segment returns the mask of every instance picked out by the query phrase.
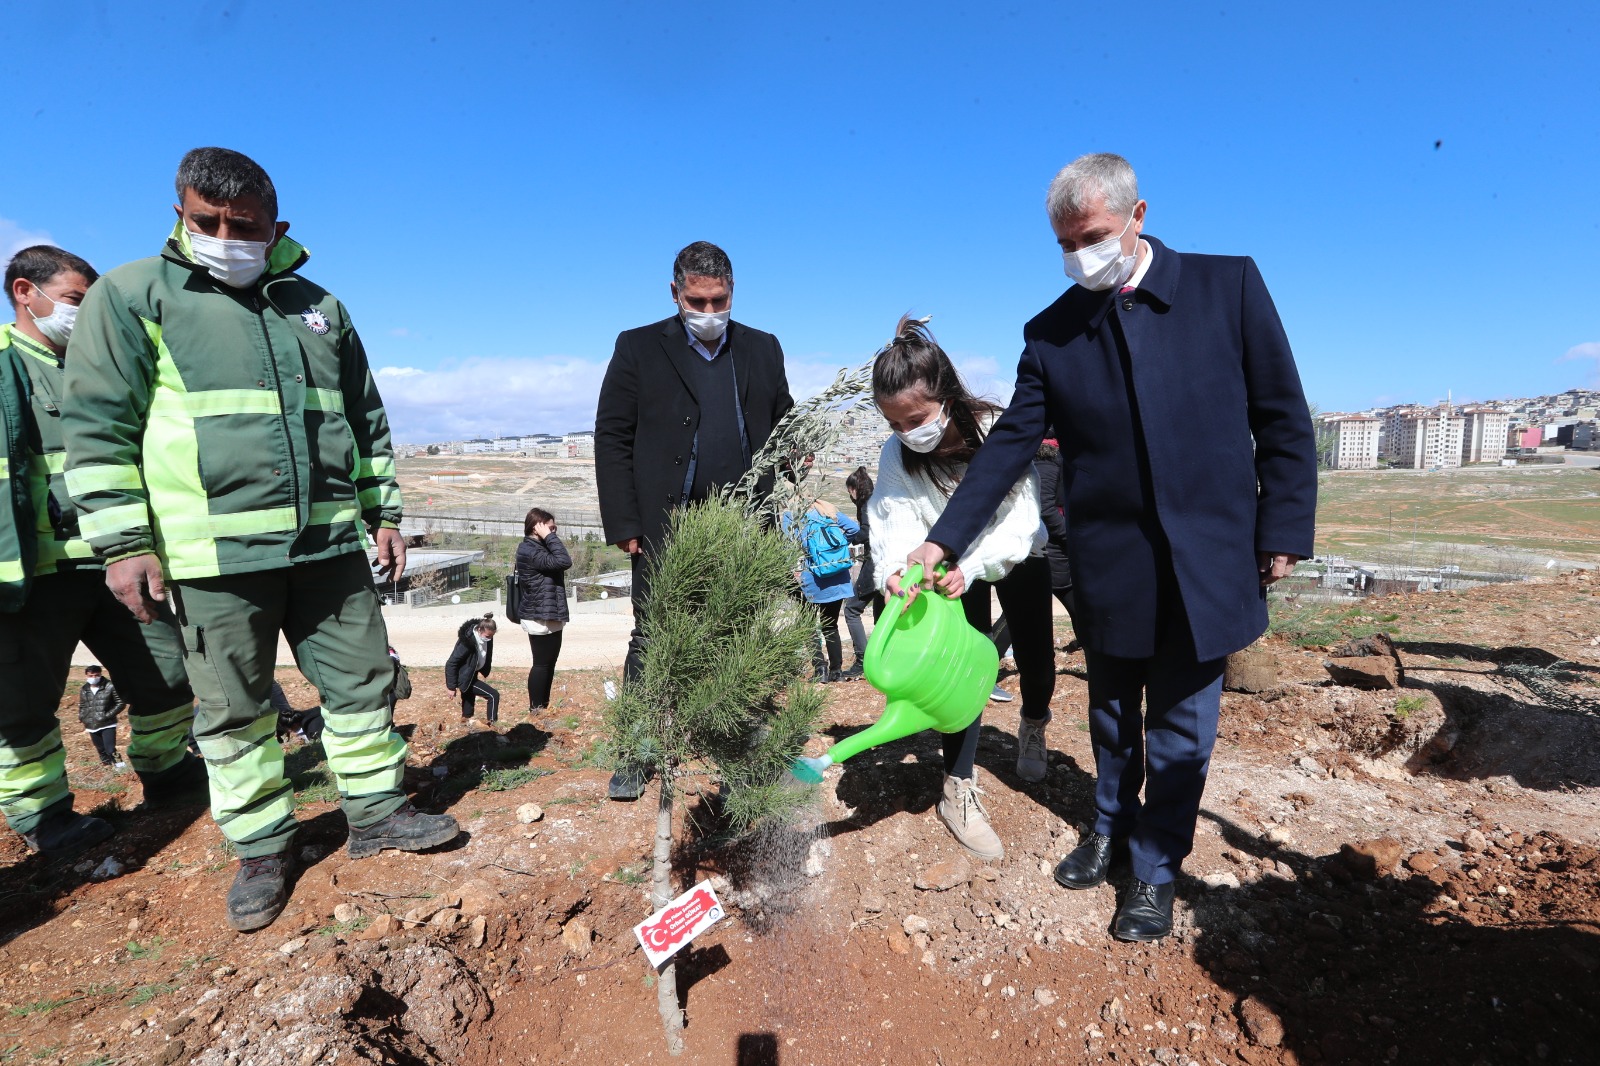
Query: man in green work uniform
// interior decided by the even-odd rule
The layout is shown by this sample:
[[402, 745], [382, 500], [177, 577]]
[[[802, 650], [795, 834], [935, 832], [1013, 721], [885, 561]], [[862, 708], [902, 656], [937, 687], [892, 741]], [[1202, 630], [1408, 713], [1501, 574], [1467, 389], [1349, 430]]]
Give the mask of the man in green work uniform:
[[0, 728], [0, 811], [31, 848], [51, 856], [75, 854], [112, 834], [109, 822], [74, 811], [57, 711], [68, 678], [72, 653], [81, 639], [113, 673], [130, 705], [129, 759], [143, 783], [147, 806], [203, 799], [205, 775], [202, 763], [186, 753], [185, 742], [193, 714], [193, 698], [183, 669], [181, 644], [170, 611], [148, 628], [137, 625], [106, 588], [101, 564], [81, 537], [62, 474], [65, 458], [61, 429], [64, 356], [80, 302], [98, 275], [86, 261], [57, 247], [42, 245], [22, 249], [7, 264], [4, 284], [17, 321], [0, 327], [0, 392], [11, 399], [4, 414], [8, 447], [0, 471], [7, 492], [0, 506]]
[[184, 156], [176, 177], [178, 222], [159, 256], [123, 265], [101, 279], [84, 301], [68, 359], [67, 480], [86, 539], [107, 564], [107, 584], [140, 621], [149, 621], [169, 595], [181, 626], [187, 671], [199, 700], [194, 733], [209, 768], [213, 815], [242, 861], [227, 898], [227, 922], [240, 931], [269, 925], [288, 901], [294, 796], [286, 776], [269, 698], [280, 631], [321, 698], [326, 722], [322, 742], [347, 815], [351, 857], [437, 846], [458, 836], [453, 817], [418, 813], [401, 789], [408, 746], [393, 729], [387, 696], [394, 675], [378, 598], [364, 551], [363, 525], [371, 532], [383, 576], [399, 579], [405, 565], [400, 502], [387, 422], [360, 340], [339, 300], [296, 273], [308, 253], [285, 235], [272, 180], [252, 159], [225, 148], [199, 148]]

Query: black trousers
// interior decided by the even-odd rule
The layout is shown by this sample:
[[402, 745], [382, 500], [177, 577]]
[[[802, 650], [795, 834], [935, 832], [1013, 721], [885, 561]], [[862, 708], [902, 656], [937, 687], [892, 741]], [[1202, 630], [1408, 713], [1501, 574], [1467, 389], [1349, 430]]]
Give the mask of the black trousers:
[[500, 698], [499, 692], [480, 678], [475, 678], [469, 686], [460, 690], [461, 712], [463, 718], [471, 718], [474, 713], [475, 698], [482, 697], [486, 702], [485, 721], [492, 723], [497, 721]]
[[866, 607], [870, 604], [875, 622], [880, 616], [885, 604], [883, 593], [874, 592], [869, 599], [864, 599], [858, 594], [843, 602], [843, 616], [854, 648], [857, 664], [861, 663], [865, 654], [867, 638], [862, 620]]
[[535, 710], [548, 708], [556, 664], [562, 645], [563, 631], [545, 635], [528, 634], [532, 661], [527, 681], [529, 708]]
[[[991, 628], [990, 589], [994, 590], [1010, 627], [1013, 652], [1018, 668], [1022, 698], [1021, 716], [1036, 721], [1048, 721], [1051, 713], [1049, 705], [1055, 690], [1055, 669], [1050, 574], [1047, 562], [1042, 557], [1029, 557], [998, 582], [975, 581], [961, 597], [968, 623], [988, 636]], [[954, 777], [971, 778], [982, 720], [981, 714], [964, 732], [942, 735], [945, 772]]]
[[625, 682], [637, 679], [642, 670], [642, 654], [645, 643], [641, 627], [645, 605], [649, 595], [648, 564], [646, 556], [641, 553], [631, 555], [631, 597], [633, 608], [634, 622], [624, 663], [623, 674]]
[[818, 611], [822, 642], [822, 652], [825, 656], [819, 654], [814, 660], [819, 673], [825, 670], [830, 673], [839, 672], [842, 665], [842, 645], [839, 630], [839, 619], [845, 601], [836, 601], [814, 604]]
[[112, 726], [90, 732], [91, 740], [103, 764], [112, 766], [116, 761], [116, 726]]

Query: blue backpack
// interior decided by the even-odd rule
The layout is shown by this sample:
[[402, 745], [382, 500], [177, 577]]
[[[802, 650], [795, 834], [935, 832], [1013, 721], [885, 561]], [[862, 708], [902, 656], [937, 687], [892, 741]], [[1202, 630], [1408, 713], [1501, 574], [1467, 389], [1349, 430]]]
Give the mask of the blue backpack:
[[808, 561], [808, 568], [813, 575], [819, 577], [850, 570], [851, 564], [848, 540], [841, 526], [831, 518], [806, 515], [804, 548]]

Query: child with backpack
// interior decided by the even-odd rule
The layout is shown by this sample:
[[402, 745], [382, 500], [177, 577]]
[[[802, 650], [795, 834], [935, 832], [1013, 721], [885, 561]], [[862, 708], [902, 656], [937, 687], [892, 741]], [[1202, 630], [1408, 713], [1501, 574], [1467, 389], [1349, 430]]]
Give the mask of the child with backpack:
[[852, 595], [850, 543], [862, 535], [859, 524], [826, 501], [814, 500], [798, 521], [786, 511], [782, 522], [784, 530], [798, 541], [804, 553], [799, 572], [800, 587], [805, 600], [817, 606], [821, 625], [823, 654], [818, 654], [816, 680], [826, 683], [841, 680], [842, 650], [838, 625], [841, 608]]

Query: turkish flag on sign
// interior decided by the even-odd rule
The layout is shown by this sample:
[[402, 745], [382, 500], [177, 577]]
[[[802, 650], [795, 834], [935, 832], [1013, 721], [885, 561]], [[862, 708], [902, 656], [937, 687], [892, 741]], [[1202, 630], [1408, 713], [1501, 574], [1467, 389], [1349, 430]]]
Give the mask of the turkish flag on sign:
[[669, 903], [666, 907], [633, 928], [652, 965], [659, 966], [702, 932], [724, 916], [724, 911], [708, 881], [702, 882]]

